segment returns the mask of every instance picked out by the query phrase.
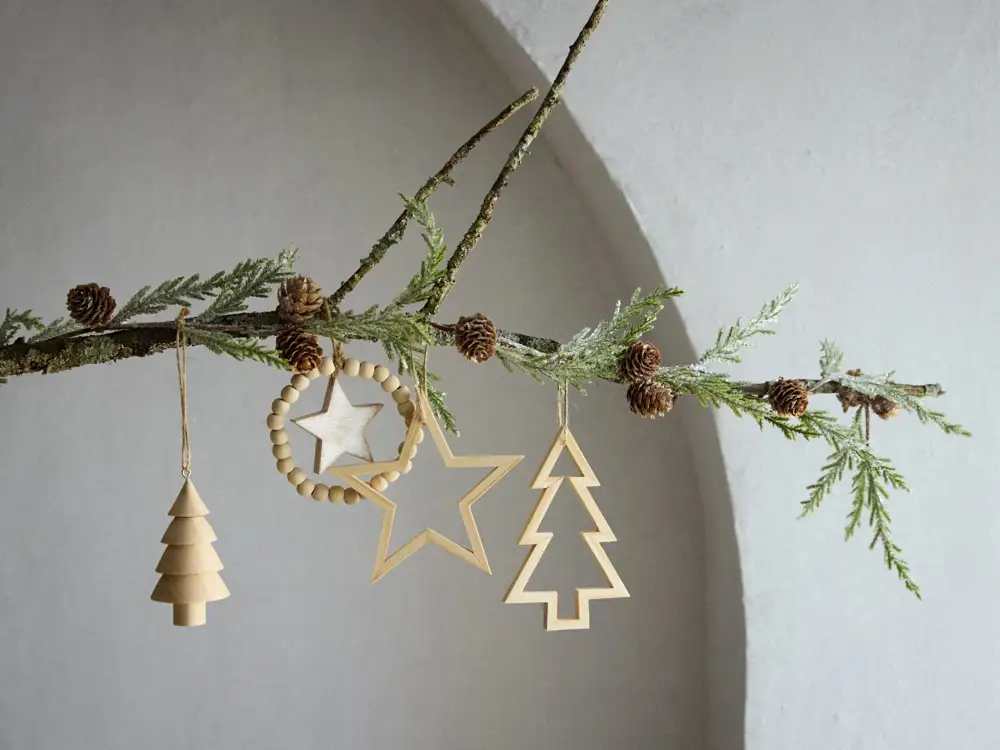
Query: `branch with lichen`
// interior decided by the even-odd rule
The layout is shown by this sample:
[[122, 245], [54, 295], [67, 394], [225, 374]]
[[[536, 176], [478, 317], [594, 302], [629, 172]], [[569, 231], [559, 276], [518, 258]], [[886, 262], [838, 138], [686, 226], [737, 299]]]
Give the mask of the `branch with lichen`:
[[[526, 373], [538, 381], [581, 390], [601, 382], [625, 385], [630, 409], [644, 417], [664, 416], [678, 398], [689, 397], [705, 406], [748, 417], [762, 429], [772, 427], [789, 439], [825, 440], [832, 451], [819, 479], [809, 487], [802, 515], [813, 512], [847, 474], [853, 473], [846, 535], [849, 539], [867, 520], [873, 534], [871, 546], [880, 548], [885, 562], [915, 595], [921, 595], [891, 535], [887, 502], [890, 490], [907, 490], [905, 481], [888, 459], [876, 456], [869, 447], [871, 413], [887, 418], [904, 411], [955, 436], [970, 433], [924, 403], [945, 393], [939, 384], [915, 385], [895, 382], [892, 372], [866, 376], [858, 370], [843, 371], [843, 353], [830, 342], [823, 342], [818, 377], [745, 383], [709, 366], [739, 363], [741, 353], [759, 337], [772, 334], [775, 322], [796, 293], [794, 285], [763, 306], [755, 316], [720, 330], [713, 344], [692, 364], [661, 364], [659, 351], [646, 340], [665, 304], [682, 293], [678, 288], [661, 286], [646, 294], [637, 289], [627, 304], [618, 304], [607, 319], [585, 328], [565, 342], [498, 328], [482, 314], [453, 323], [433, 320], [491, 219], [500, 196], [559, 100], [570, 70], [601, 19], [608, 0], [599, 0], [549, 89], [482, 202], [478, 214], [449, 257], [443, 233], [426, 202], [440, 183], [454, 184], [452, 172], [486, 136], [539, 94], [534, 88], [515, 100], [467, 141], [404, 204], [403, 211], [350, 276], [328, 298], [322, 298], [315, 281], [298, 278], [307, 297], [292, 305], [291, 315], [281, 307], [281, 295], [293, 271], [297, 251], [287, 249], [276, 258], [245, 260], [228, 272], [174, 278], [139, 290], [118, 311], [108, 289], [92, 284], [74, 288], [68, 298], [69, 318], [46, 323], [31, 312], [8, 309], [0, 324], [0, 385], [14, 375], [61, 372], [93, 364], [106, 364], [168, 351], [177, 345], [176, 319], [137, 322], [136, 318], [206, 301], [203, 312], [184, 321], [189, 345], [283, 369], [295, 364], [261, 342], [271, 337], [304, 336], [318, 352], [317, 336], [345, 343], [356, 340], [381, 342], [389, 359], [416, 380], [449, 431], [458, 431], [436, 377], [425, 365], [427, 347], [456, 346], [470, 361], [481, 362], [495, 356], [508, 371]], [[427, 254], [408, 284], [388, 304], [357, 312], [339, 308], [348, 295], [400, 240], [411, 221], [420, 225]], [[841, 424], [827, 412], [808, 408], [808, 397], [835, 395], [845, 411], [857, 409], [849, 425]], [[270, 297], [280, 285], [278, 310], [249, 312], [252, 299]]]

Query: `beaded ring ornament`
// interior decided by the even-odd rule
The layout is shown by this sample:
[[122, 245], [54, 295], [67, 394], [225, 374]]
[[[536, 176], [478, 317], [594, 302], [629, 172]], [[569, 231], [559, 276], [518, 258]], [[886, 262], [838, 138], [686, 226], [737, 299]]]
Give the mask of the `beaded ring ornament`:
[[[325, 375], [330, 377], [331, 389], [340, 387], [335, 382], [339, 374], [373, 380], [381, 385], [383, 391], [391, 394], [400, 415], [409, 429], [416, 410], [409, 388], [401, 384], [399, 378], [391, 373], [388, 367], [354, 359], [346, 359], [339, 371], [333, 359], [325, 357], [318, 367], [309, 372], [293, 376], [289, 385], [282, 390], [279, 398], [273, 401], [271, 412], [266, 419], [278, 472], [285, 475], [301, 496], [336, 503], [356, 504], [362, 495], [353, 488], [313, 482], [294, 462], [285, 421], [291, 406], [316, 378]], [[386, 471], [374, 475], [367, 483], [378, 492], [384, 490], [402, 474], [412, 470], [412, 459], [418, 449], [414, 444], [401, 471]], [[323, 472], [327, 467], [322, 465], [318, 450], [316, 471]], [[415, 442], [423, 442], [422, 428]], [[402, 451], [406, 441], [397, 449]], [[380, 405], [367, 405], [374, 408]]]

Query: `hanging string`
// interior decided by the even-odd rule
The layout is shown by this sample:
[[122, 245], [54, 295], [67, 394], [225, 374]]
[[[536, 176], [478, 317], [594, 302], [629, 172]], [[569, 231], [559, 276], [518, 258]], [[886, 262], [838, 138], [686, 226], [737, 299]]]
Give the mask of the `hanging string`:
[[182, 307], [176, 319], [177, 329], [176, 349], [177, 355], [177, 367], [180, 396], [182, 441], [181, 458], [181, 474], [187, 480], [191, 475], [191, 452], [187, 411], [187, 366], [186, 335], [184, 331], [184, 319], [191, 311], [186, 307]]
[[427, 392], [428, 372], [429, 345], [425, 345], [423, 356], [422, 377], [417, 383], [417, 393], [415, 418], [421, 423], [425, 423], [423, 411], [424, 404], [428, 404], [429, 409], [429, 401]]
[[558, 423], [560, 428], [568, 428], [569, 410], [568, 385], [566, 381], [559, 381], [557, 389], [557, 403]]
[[[334, 363], [336, 371], [343, 370], [344, 360], [342, 347], [340, 342], [331, 336], [330, 339], [332, 351], [332, 359]], [[329, 301], [324, 299], [323, 306], [323, 311], [327, 322], [332, 322], [332, 312], [328, 302]]]

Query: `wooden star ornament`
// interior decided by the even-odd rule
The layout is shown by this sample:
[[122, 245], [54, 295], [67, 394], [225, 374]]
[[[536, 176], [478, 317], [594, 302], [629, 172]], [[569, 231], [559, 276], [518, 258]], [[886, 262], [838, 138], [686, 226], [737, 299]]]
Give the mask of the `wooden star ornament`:
[[[471, 506], [499, 481], [525, 457], [516, 455], [488, 455], [454, 456], [424, 394], [418, 394], [416, 416], [412, 420], [398, 458], [391, 461], [336, 467], [330, 470], [346, 482], [360, 494], [382, 510], [383, 517], [375, 563], [371, 583], [377, 581], [426, 544], [433, 544], [491, 575], [491, 571]], [[433, 529], [427, 527], [393, 553], [389, 553], [390, 539], [397, 505], [361, 478], [387, 471], [404, 471], [411, 455], [420, 438], [424, 425], [428, 428], [434, 443], [447, 468], [490, 468], [490, 472], [457, 502], [469, 541], [469, 547], [463, 546]]]
[[352, 405], [334, 374], [329, 381], [322, 411], [291, 420], [297, 425], [317, 438], [314, 470], [318, 473], [324, 472], [333, 465], [336, 460], [346, 453], [364, 461], [372, 461], [372, 453], [363, 432], [382, 407], [379, 403]]

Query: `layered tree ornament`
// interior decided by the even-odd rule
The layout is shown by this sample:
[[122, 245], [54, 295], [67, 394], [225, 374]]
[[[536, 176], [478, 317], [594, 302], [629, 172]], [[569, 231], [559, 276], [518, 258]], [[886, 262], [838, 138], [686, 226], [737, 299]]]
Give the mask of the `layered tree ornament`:
[[[544, 628], [548, 631], [581, 630], [590, 628], [590, 604], [592, 600], [626, 598], [630, 595], [602, 545], [617, 540], [611, 528], [590, 492], [588, 488], [601, 486], [568, 426], [565, 395], [560, 396], [560, 426], [554, 442], [532, 483], [532, 488], [544, 491], [518, 543], [533, 546], [505, 598], [506, 603], [536, 603], [545, 605]], [[603, 588], [577, 588], [575, 618], [559, 618], [558, 591], [529, 591], [525, 589], [555, 534], [539, 530], [540, 526], [564, 482], [568, 482], [595, 524], [597, 530], [580, 532], [583, 538], [611, 586]], [[580, 470], [581, 476], [553, 476], [552, 471], [565, 450]]]
[[177, 318], [177, 362], [180, 391], [182, 426], [182, 447], [181, 472], [185, 483], [168, 513], [173, 519], [160, 541], [167, 546], [156, 568], [161, 576], [151, 595], [153, 601], [171, 604], [173, 608], [173, 624], [177, 626], [198, 626], [207, 623], [207, 603], [227, 598], [231, 595], [220, 575], [223, 565], [213, 546], [218, 537], [205, 517], [210, 513], [191, 479], [191, 453], [187, 415], [187, 358], [183, 319], [187, 312], [186, 307]]

